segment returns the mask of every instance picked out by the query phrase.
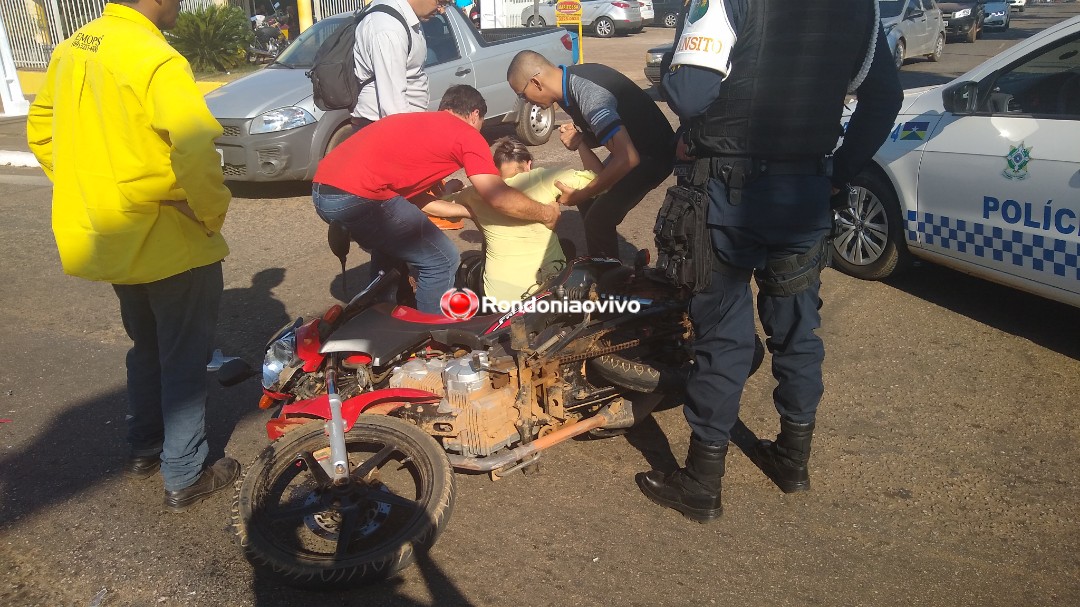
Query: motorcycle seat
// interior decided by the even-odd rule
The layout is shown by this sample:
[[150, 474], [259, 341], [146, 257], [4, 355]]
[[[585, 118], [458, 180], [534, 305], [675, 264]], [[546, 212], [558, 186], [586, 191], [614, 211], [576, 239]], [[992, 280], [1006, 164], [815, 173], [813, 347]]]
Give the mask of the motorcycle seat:
[[373, 365], [380, 366], [387, 364], [400, 354], [409, 351], [431, 340], [447, 345], [460, 345], [474, 349], [483, 347], [479, 337], [499, 319], [499, 315], [480, 316], [465, 320], [449, 319], [442, 315], [426, 314], [412, 308], [386, 303], [377, 303], [351, 318], [333, 332], [321, 349], [321, 353], [342, 352], [364, 353], [371, 357]]

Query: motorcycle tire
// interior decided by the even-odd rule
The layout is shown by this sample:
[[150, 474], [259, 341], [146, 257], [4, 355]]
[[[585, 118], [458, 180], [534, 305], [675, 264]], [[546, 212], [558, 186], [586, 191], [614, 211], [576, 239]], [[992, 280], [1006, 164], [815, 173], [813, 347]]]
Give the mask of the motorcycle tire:
[[328, 475], [329, 445], [321, 420], [286, 433], [262, 452], [248, 468], [237, 486], [232, 522], [238, 541], [252, 565], [271, 579], [295, 587], [310, 589], [339, 589], [385, 579], [410, 565], [417, 555], [431, 548], [450, 519], [456, 494], [453, 471], [439, 443], [418, 428], [397, 418], [363, 414], [345, 436], [352, 478], [346, 487], [333, 486]]
[[[665, 366], [627, 359], [616, 354], [606, 354], [589, 361], [590, 367], [605, 380], [616, 386], [636, 392], [646, 393], [675, 391], [684, 387], [688, 370], [686, 367]], [[764, 346], [760, 338], [755, 335], [755, 352], [749, 376], [753, 375], [761, 365], [764, 358]]]

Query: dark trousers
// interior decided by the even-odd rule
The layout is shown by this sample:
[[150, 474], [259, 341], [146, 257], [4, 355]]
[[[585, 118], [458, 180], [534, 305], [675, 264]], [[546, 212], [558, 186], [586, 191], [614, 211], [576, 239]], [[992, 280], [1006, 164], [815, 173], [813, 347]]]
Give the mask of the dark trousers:
[[193, 484], [201, 474], [208, 452], [205, 429], [205, 413], [207, 398], [207, 364], [211, 356], [223, 283], [221, 262], [217, 262], [150, 283], [133, 285], [113, 285], [119, 300], [123, 324], [133, 344], [127, 355], [128, 441], [134, 455], [151, 455], [161, 452], [161, 470], [166, 490], [179, 490]]
[[[730, 432], [738, 418], [741, 395], [752, 363], [755, 331], [753, 295], [748, 282], [714, 270], [710, 287], [693, 297], [689, 308], [695, 332], [695, 365], [688, 382], [685, 415], [696, 440], [715, 445], [729, 442]], [[730, 205], [724, 184], [710, 180], [710, 225], [716, 215], [731, 223], [749, 223], [753, 225], [711, 225], [712, 239], [718, 258], [737, 268], [763, 268], [768, 260], [807, 252], [829, 233], [831, 217], [828, 207], [829, 182], [823, 177], [786, 176], [766, 179], [745, 189], [739, 205]], [[773, 393], [774, 406], [781, 416], [802, 424], [814, 421], [823, 390], [821, 367], [824, 356], [823, 342], [815, 332], [820, 326], [820, 281], [815, 281], [810, 288], [791, 296], [757, 295], [757, 308], [772, 356], [772, 373], [778, 384]], [[784, 217], [797, 217], [800, 223], [792, 225]], [[757, 220], [772, 217], [772, 225]]]
[[639, 164], [606, 192], [589, 201], [580, 204], [578, 208], [583, 218], [589, 256], [618, 258], [619, 254], [616, 228], [630, 211], [651, 191], [657, 187], [671, 174], [673, 167], [673, 160], [672, 156], [658, 157], [642, 155]]

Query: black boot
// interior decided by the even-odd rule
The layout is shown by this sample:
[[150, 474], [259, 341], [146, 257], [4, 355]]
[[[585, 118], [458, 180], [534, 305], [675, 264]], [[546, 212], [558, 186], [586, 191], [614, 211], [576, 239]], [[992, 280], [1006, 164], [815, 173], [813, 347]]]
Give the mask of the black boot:
[[688, 518], [703, 523], [719, 518], [722, 514], [721, 493], [728, 444], [720, 446], [708, 446], [692, 438], [686, 461], [686, 466], [666, 475], [656, 470], [638, 474], [636, 479], [642, 492], [652, 501], [660, 505], [675, 509]]
[[814, 422], [799, 424], [781, 417], [780, 424], [780, 432], [775, 441], [762, 440], [757, 443], [748, 455], [753, 462], [785, 493], [810, 490], [810, 483], [807, 465], [809, 461]]

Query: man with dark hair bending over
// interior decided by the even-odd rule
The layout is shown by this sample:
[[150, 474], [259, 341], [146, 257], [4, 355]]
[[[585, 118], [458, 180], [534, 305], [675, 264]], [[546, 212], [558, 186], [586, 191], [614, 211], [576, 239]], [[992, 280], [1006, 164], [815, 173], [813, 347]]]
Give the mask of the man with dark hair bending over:
[[560, 127], [560, 138], [567, 149], [606, 147], [611, 152], [601, 166], [595, 168], [586, 163], [586, 169], [597, 170], [598, 176], [591, 184], [580, 189], [563, 186], [560, 204], [578, 206], [583, 217], [589, 253], [593, 256], [618, 257], [617, 226], [631, 209], [670, 175], [674, 162], [674, 133], [668, 120], [647, 93], [627, 77], [607, 66], [596, 64], [556, 66], [535, 51], [520, 51], [512, 61], [507, 72], [508, 83], [521, 98], [545, 108], [556, 103], [573, 118], [573, 125], [565, 124]]
[[383, 118], [344, 141], [320, 162], [312, 188], [315, 209], [324, 222], [339, 219], [347, 225], [354, 240], [372, 255], [372, 272], [389, 269], [400, 259], [417, 271], [416, 308], [425, 313], [440, 314], [439, 298], [453, 286], [453, 277], [460, 259], [456, 246], [408, 199], [430, 189], [432, 184], [463, 168], [479, 195], [501, 214], [553, 227], [559, 216], [559, 207], [542, 205], [505, 184], [493, 162], [486, 142], [479, 132], [488, 106], [480, 93], [469, 85], [454, 85], [443, 95], [439, 111], [397, 114]]

